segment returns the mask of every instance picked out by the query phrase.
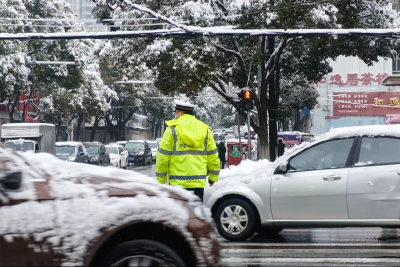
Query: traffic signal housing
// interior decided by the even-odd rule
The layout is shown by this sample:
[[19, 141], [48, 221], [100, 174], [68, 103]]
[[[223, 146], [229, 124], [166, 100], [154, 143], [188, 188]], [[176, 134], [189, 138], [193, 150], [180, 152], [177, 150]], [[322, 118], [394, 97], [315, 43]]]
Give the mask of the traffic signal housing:
[[255, 92], [249, 89], [243, 89], [238, 93], [237, 94], [240, 100], [238, 104], [240, 108], [247, 111], [252, 109], [253, 107], [253, 93]]

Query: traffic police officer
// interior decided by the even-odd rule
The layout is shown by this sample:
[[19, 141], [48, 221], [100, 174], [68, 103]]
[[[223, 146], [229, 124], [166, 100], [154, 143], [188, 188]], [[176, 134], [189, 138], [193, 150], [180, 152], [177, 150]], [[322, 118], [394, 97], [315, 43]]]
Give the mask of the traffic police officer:
[[185, 101], [175, 100], [175, 108], [176, 120], [166, 121], [167, 127], [164, 133], [156, 155], [156, 172], [157, 180], [161, 183], [167, 183], [167, 173], [169, 173], [169, 184], [174, 186], [179, 185], [188, 190], [192, 191], [203, 200], [204, 192], [204, 187], [206, 186], [207, 172], [207, 167], [209, 171], [208, 181], [211, 187], [218, 179], [220, 168], [220, 162], [218, 156], [218, 151], [210, 127], [193, 116], [194, 105]]

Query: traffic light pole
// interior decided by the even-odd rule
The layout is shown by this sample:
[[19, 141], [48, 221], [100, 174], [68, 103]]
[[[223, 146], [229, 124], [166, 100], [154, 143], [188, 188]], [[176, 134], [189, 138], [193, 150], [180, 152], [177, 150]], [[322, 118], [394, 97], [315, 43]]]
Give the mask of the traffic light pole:
[[238, 131], [239, 145], [240, 157], [242, 161], [243, 158], [243, 154], [241, 142], [240, 129], [239, 118], [239, 114], [240, 113], [236, 112], [237, 119]]
[[251, 111], [249, 109], [247, 112], [247, 118], [248, 134], [248, 149], [247, 147], [248, 156], [247, 158], [251, 160], [251, 142], [250, 125], [250, 115]]

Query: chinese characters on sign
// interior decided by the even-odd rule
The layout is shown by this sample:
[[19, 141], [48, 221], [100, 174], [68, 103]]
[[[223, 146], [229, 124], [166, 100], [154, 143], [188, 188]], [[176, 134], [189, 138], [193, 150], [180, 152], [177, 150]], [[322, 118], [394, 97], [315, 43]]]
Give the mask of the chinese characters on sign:
[[400, 93], [388, 92], [370, 92], [366, 93], [362, 92], [334, 92], [333, 103], [333, 116], [377, 116], [389, 114], [400, 114], [400, 105], [398, 97]]
[[[382, 81], [388, 74], [389, 73], [379, 73], [374, 76], [372, 73], [368, 72], [369, 73], [362, 73], [359, 77], [358, 73], [347, 73], [347, 78], [346, 82], [345, 82], [340, 74], [331, 75], [329, 83], [329, 85], [347, 86], [359, 86], [380, 85]], [[318, 86], [327, 83], [327, 79], [324, 75], [321, 80], [315, 84]], [[372, 84], [372, 83], [376, 83], [377, 84]]]

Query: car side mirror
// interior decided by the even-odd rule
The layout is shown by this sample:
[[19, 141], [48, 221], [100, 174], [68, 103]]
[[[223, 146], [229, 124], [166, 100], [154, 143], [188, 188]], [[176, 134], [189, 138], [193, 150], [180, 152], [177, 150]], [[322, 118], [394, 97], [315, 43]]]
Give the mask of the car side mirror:
[[278, 165], [280, 166], [278, 167], [280, 172], [285, 173], [287, 172], [287, 165], [288, 163], [287, 162], [283, 164]]
[[6, 175], [1, 178], [0, 179], [0, 183], [3, 184], [4, 188], [14, 190], [19, 189], [21, 185], [22, 181], [22, 172], [18, 171], [16, 172], [9, 172], [5, 174]]

